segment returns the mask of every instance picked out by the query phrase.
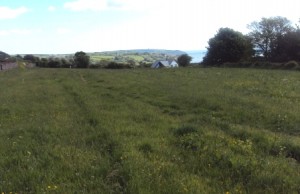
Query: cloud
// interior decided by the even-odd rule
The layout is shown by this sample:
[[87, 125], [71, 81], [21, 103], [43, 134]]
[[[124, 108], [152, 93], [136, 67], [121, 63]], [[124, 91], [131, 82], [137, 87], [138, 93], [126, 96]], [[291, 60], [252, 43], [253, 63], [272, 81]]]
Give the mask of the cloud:
[[104, 10], [108, 8], [108, 4], [106, 0], [78, 0], [76, 1], [68, 2], [64, 4], [64, 7], [73, 11], [85, 11], [89, 10], [94, 11], [100, 11]]
[[0, 30], [0, 36], [5, 36], [9, 34], [10, 33], [6, 30]]
[[14, 29], [9, 31], [13, 34], [20, 35], [28, 35], [32, 33], [34, 31], [27, 29]]
[[10, 29], [8, 30], [0, 30], [0, 36], [19, 35], [17, 36], [22, 35], [31, 35], [35, 33], [39, 33], [43, 31], [40, 29]]
[[[74, 11], [94, 11], [115, 10], [140, 10], [142, 9], [152, 7], [149, 5], [154, 3], [145, 3], [143, 0], [142, 2], [137, 0], [75, 0], [77, 1], [72, 1], [64, 3], [64, 8]], [[156, 2], [159, 0], [154, 0], [152, 1]]]
[[57, 28], [56, 31], [56, 33], [62, 35], [67, 34], [71, 32], [71, 30], [67, 28]]
[[49, 6], [48, 9], [48, 11], [52, 12], [56, 11], [56, 7], [54, 6]]
[[14, 9], [7, 7], [0, 7], [0, 19], [13, 19], [29, 11], [26, 7], [21, 7]]

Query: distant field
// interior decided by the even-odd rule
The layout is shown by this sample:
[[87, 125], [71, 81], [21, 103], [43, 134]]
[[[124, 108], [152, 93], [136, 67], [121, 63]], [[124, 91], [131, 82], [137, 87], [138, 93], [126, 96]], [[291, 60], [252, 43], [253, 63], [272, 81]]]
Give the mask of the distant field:
[[134, 60], [139, 62], [143, 61], [145, 57], [144, 56], [134, 55], [128, 55], [128, 57]]
[[[94, 53], [89, 53], [91, 61], [94, 64], [99, 64], [103, 63], [103, 61], [115, 62], [125, 64], [134, 64], [137, 66], [144, 64], [151, 64], [158, 60], [173, 59], [178, 59], [176, 58], [180, 55], [173, 55], [171, 54], [176, 54], [176, 52], [165, 52], [161, 51], [153, 52], [146, 52], [146, 49], [145, 52], [123, 51], [106, 52]], [[178, 54], [181, 53], [178, 50]]]
[[[120, 55], [122, 56], [116, 55], [104, 55], [98, 54], [100, 55], [92, 55], [90, 56], [91, 62], [96, 64], [105, 61], [113, 62], [112, 61], [124, 63], [128, 63], [130, 60], [135, 62], [137, 64], [145, 60], [146, 61], [148, 57], [140, 54], [136, 55], [126, 54], [128, 55]], [[156, 60], [151, 58], [148, 62], [150, 61], [154, 61]]]
[[[108, 60], [113, 61], [115, 57], [116, 56], [110, 55], [93, 55], [90, 57], [92, 62], [98, 62], [102, 60]], [[142, 55], [126, 55], [124, 56], [128, 59], [131, 59], [137, 62], [140, 62], [144, 60], [144, 56]], [[123, 56], [119, 58], [121, 58], [121, 59], [125, 57]]]
[[94, 62], [100, 61], [103, 60], [113, 60], [114, 58], [114, 56], [102, 56], [98, 55], [100, 56], [91, 56], [91, 61]]
[[113, 70], [52, 69], [18, 69], [0, 72], [0, 193], [190, 193], [300, 193], [300, 72], [228, 68], [185, 68], [153, 70], [149, 69]]

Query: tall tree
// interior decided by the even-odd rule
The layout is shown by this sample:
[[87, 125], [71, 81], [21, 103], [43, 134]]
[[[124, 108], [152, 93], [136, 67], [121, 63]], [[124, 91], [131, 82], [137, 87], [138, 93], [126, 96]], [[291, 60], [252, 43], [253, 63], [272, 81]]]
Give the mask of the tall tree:
[[253, 53], [253, 47], [249, 38], [241, 33], [232, 29], [228, 28], [220, 28], [218, 32], [214, 37], [210, 39], [208, 43], [209, 47], [206, 49], [208, 50], [206, 55], [203, 59], [203, 64], [208, 65], [219, 65], [226, 62], [237, 62], [244, 59], [250, 59]]
[[192, 57], [187, 54], [184, 54], [180, 55], [177, 59], [177, 63], [178, 61], [179, 66], [185, 67], [189, 65], [192, 59]]
[[27, 61], [29, 61], [33, 63], [36, 63], [38, 60], [38, 58], [31, 54], [28, 54], [24, 56], [23, 59]]
[[249, 34], [255, 47], [255, 48], [258, 52], [258, 54], [262, 53], [266, 60], [271, 60], [272, 54], [272, 53], [276, 48], [278, 46], [278, 42], [279, 38], [283, 36], [289, 32], [293, 30], [291, 23], [287, 18], [278, 16], [277, 17], [263, 18], [262, 18], [260, 22], [255, 21], [248, 25], [248, 27], [251, 31]]
[[81, 51], [80, 52], [76, 52], [74, 56], [74, 61], [75, 65], [79, 68], [88, 68], [90, 63], [90, 58], [85, 52]]
[[278, 40], [278, 45], [277, 47], [272, 54], [272, 59], [278, 62], [284, 62], [292, 60], [300, 61], [300, 29], [297, 29], [297, 30], [290, 32], [289, 32], [282, 37], [281, 36]]

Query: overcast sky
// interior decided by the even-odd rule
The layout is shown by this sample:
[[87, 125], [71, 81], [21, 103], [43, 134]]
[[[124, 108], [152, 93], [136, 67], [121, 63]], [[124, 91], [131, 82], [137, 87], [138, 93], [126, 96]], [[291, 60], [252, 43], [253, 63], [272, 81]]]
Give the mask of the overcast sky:
[[298, 22], [300, 17], [300, 0], [180, 0], [53, 0], [49, 1], [39, 0], [0, 0], [0, 50], [12, 54], [42, 54], [73, 53], [77, 51], [94, 52], [111, 50], [134, 49], [149, 49], [201, 50], [207, 48], [207, 41], [216, 34], [217, 30], [222, 27], [228, 27], [247, 34], [247, 25], [253, 21], [259, 21], [262, 17], [281, 16], [287, 17], [294, 24]]

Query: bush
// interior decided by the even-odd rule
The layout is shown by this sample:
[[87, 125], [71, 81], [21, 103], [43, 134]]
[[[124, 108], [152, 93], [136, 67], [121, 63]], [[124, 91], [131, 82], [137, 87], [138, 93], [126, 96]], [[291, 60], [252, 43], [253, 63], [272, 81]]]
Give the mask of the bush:
[[243, 63], [241, 62], [227, 62], [225, 63], [224, 63], [220, 66], [225, 67], [238, 68], [251, 66], [249, 65], [244, 62]]
[[119, 63], [115, 62], [111, 62], [104, 68], [111, 69], [120, 69], [129, 68], [133, 68], [131, 65], [127, 64]]
[[273, 69], [277, 69], [281, 66], [278, 66], [278, 64], [269, 62], [267, 61], [258, 61], [254, 63], [253, 63], [252, 67], [257, 68]]
[[245, 61], [241, 62], [226, 62], [218, 66], [220, 66], [220, 67], [239, 68], [253, 68], [272, 69], [289, 69], [300, 70], [300, 66], [298, 62], [296, 61], [290, 61], [285, 63], [281, 63], [265, 61], [252, 61], [254, 62], [248, 61]]
[[299, 65], [296, 61], [289, 61], [282, 66], [286, 69], [296, 69], [300, 66]]

